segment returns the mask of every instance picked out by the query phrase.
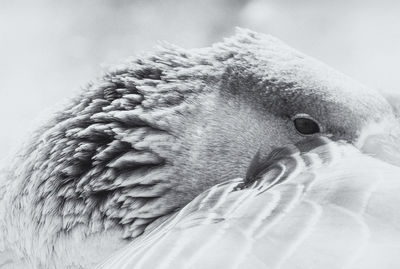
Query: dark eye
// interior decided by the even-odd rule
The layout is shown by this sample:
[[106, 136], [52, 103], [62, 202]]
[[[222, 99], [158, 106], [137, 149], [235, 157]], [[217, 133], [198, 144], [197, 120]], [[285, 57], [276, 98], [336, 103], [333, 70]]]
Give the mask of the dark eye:
[[296, 130], [301, 134], [306, 135], [310, 135], [315, 134], [320, 132], [320, 128], [318, 123], [308, 115], [297, 115], [297, 116], [293, 118], [293, 120]]

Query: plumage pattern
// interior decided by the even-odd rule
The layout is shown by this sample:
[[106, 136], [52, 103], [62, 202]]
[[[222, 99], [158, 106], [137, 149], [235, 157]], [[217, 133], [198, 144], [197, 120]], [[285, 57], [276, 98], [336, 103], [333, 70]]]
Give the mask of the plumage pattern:
[[397, 254], [400, 249], [400, 215], [399, 210], [400, 172], [399, 168], [362, 154], [352, 146], [341, 142], [337, 143], [325, 141], [326, 143], [308, 151], [300, 147], [300, 151], [286, 156], [282, 155], [258, 175], [258, 179], [250, 184], [242, 179], [236, 179], [218, 185], [203, 193], [179, 212], [169, 221], [133, 243], [101, 267], [105, 269], [142, 268], [318, 268], [397, 268], [400, 264], [400, 259]]
[[183, 207], [201, 193], [219, 183], [239, 177], [244, 177], [253, 157], [258, 152], [261, 165], [273, 149], [292, 144], [303, 139], [293, 126], [291, 118], [299, 113], [309, 114], [323, 126], [324, 134], [355, 144], [364, 129], [373, 123], [390, 122], [395, 118], [390, 104], [376, 91], [369, 89], [319, 62], [298, 52], [272, 37], [245, 30], [238, 30], [236, 35], [208, 48], [187, 50], [172, 45], [164, 44], [153, 52], [128, 61], [116, 67], [85, 88], [32, 134], [12, 163], [2, 175], [0, 186], [0, 260], [12, 261], [15, 266], [45, 269], [80, 268], [92, 268], [105, 258], [155, 226]]

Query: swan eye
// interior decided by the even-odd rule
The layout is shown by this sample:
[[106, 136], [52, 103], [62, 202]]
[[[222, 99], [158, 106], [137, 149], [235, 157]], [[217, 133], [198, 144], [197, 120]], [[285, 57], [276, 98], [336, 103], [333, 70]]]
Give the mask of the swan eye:
[[315, 134], [320, 132], [320, 127], [319, 125], [314, 119], [307, 115], [298, 115], [293, 118], [293, 122], [296, 129], [300, 134], [305, 135], [310, 135]]

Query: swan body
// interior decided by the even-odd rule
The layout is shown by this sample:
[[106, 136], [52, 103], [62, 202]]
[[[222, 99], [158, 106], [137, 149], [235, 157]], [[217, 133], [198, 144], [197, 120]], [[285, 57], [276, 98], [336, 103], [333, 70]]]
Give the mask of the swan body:
[[358, 146], [365, 138], [365, 131], [371, 127], [384, 133], [393, 126], [396, 119], [392, 107], [381, 94], [362, 85], [319, 62], [289, 47], [273, 37], [239, 29], [236, 35], [208, 48], [187, 50], [171, 45], [164, 45], [153, 52], [128, 61], [114, 68], [84, 89], [31, 135], [9, 166], [2, 174], [0, 186], [0, 250], [5, 266], [46, 269], [79, 268], [93, 268], [109, 256], [151, 230], [159, 223], [173, 215], [206, 190], [220, 183], [237, 178], [244, 178], [252, 159], [257, 154], [262, 161], [276, 148], [295, 144], [304, 139], [293, 124], [293, 117], [307, 115], [318, 123], [320, 135]]

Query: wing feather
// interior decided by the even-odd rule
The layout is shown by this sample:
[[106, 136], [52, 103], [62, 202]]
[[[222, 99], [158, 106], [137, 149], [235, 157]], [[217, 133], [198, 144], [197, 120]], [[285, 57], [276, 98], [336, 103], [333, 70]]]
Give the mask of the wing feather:
[[400, 194], [400, 169], [396, 167], [360, 153], [350, 145], [332, 142], [303, 152], [294, 153], [286, 158], [279, 159], [264, 170], [257, 180], [247, 183], [238, 179], [215, 186], [198, 197], [184, 208], [161, 227], [144, 235], [143, 239], [136, 241], [105, 263], [99, 268], [280, 268], [284, 269], [337, 268], [397, 268], [400, 264], [400, 259], [397, 254], [400, 249]]

